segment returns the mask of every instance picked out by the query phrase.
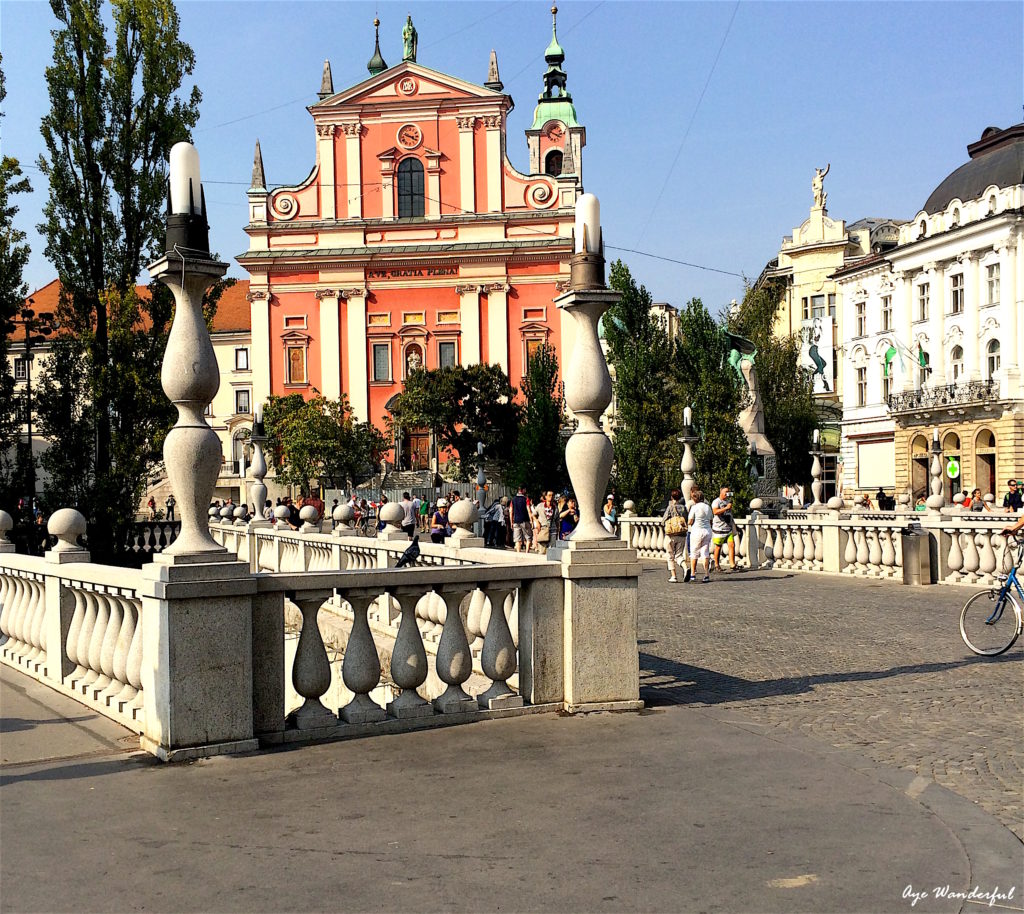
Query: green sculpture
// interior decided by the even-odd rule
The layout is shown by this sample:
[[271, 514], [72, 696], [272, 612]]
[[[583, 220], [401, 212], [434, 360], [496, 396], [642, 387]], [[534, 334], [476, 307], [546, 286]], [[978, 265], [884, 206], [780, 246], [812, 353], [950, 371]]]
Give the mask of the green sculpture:
[[418, 38], [418, 34], [411, 20], [411, 14], [409, 14], [402, 31], [403, 45], [403, 61], [416, 61]]
[[730, 346], [730, 350], [727, 359], [729, 364], [735, 372], [740, 382], [744, 387], [748, 387], [748, 380], [742, 369], [742, 362], [746, 361], [753, 365], [757, 351], [756, 346], [748, 339], [723, 329], [722, 332]]

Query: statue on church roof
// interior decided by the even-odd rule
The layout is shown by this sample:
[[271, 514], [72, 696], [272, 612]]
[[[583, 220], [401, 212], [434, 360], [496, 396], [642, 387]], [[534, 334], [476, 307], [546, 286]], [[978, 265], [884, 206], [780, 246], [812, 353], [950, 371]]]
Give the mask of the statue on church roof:
[[825, 210], [827, 194], [823, 189], [823, 181], [830, 168], [830, 163], [823, 169], [815, 168], [815, 176], [812, 180], [812, 188], [814, 195], [814, 206]]
[[402, 31], [403, 47], [403, 61], [416, 61], [418, 38], [418, 34], [411, 20], [411, 14], [409, 14]]

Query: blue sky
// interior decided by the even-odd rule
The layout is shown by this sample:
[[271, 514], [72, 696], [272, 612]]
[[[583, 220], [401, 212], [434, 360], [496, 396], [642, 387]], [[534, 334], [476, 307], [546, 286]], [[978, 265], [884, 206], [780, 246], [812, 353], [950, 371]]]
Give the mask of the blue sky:
[[[569, 84], [588, 142], [584, 155], [584, 186], [601, 198], [605, 245], [630, 248], [728, 272], [717, 273], [608, 249], [609, 257], [622, 256], [656, 299], [680, 304], [697, 295], [715, 311], [742, 292], [741, 274], [754, 278], [809, 209], [814, 167], [832, 163], [826, 183], [830, 216], [851, 222], [866, 215], [912, 218], [936, 184], [967, 158], [965, 147], [990, 126], [1021, 122], [1024, 97], [1024, 3], [941, 3], [567, 2], [562, 0], [558, 20]], [[517, 105], [509, 120], [508, 151], [515, 167], [527, 168], [525, 137], [544, 70], [543, 52], [550, 38], [550, 2], [372, 3], [184, 0], [178, 4], [182, 35], [197, 53], [195, 80], [205, 94], [195, 140], [201, 155], [213, 246], [226, 260], [245, 250], [246, 196], [255, 138], [260, 138], [269, 183], [293, 183], [305, 177], [313, 163], [315, 134], [305, 105], [315, 102], [324, 58], [331, 59], [336, 91], [363, 80], [373, 48], [373, 16], [380, 15], [382, 53], [390, 65], [401, 59], [400, 29], [409, 11], [419, 32], [419, 63], [476, 82], [485, 81], [489, 51], [496, 49], [503, 82]], [[2, 125], [2, 152], [33, 164], [42, 148], [38, 127], [47, 105], [43, 72], [52, 55], [53, 14], [43, 0], [4, 0], [0, 5], [0, 42], [8, 93]], [[46, 190], [37, 170], [26, 168], [36, 191], [20, 201], [19, 226], [28, 232], [33, 251], [26, 279], [32, 289], [54, 278], [36, 231]], [[246, 275], [232, 260], [232, 275]]]

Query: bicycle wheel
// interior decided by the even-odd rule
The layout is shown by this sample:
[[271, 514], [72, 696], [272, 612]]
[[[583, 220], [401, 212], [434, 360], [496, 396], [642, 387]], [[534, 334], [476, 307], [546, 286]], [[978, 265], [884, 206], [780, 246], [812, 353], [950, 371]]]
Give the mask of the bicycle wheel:
[[965, 644], [977, 655], [994, 656], [1004, 653], [1014, 644], [1020, 634], [1022, 622], [1020, 608], [1015, 598], [1008, 592], [1000, 605], [1001, 590], [993, 589], [976, 594], [968, 600], [962, 611], [960, 619], [960, 631]]

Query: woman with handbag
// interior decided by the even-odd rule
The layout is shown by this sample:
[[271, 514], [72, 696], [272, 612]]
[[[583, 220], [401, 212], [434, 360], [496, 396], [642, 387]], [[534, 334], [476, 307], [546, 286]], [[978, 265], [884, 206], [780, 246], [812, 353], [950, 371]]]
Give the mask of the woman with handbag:
[[541, 502], [535, 507], [534, 542], [538, 553], [545, 554], [550, 541], [550, 530], [553, 516], [557, 514], [553, 491], [543, 492]]
[[685, 506], [681, 502], [681, 491], [677, 487], [670, 492], [670, 499], [662, 518], [664, 527], [668, 569], [670, 573], [669, 584], [678, 582], [676, 570], [676, 564], [684, 568], [684, 582], [689, 580], [691, 573], [686, 561], [686, 539], [687, 527]]

